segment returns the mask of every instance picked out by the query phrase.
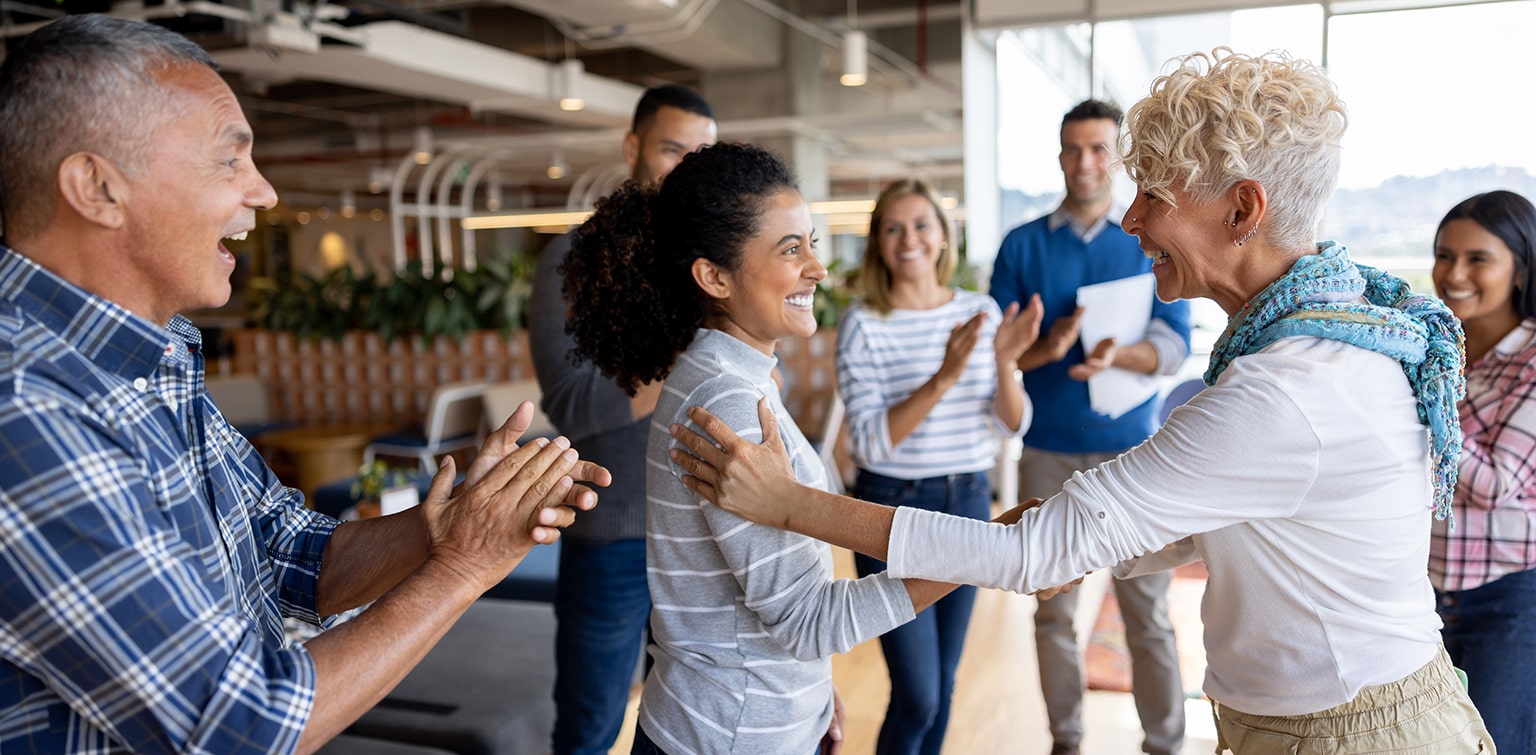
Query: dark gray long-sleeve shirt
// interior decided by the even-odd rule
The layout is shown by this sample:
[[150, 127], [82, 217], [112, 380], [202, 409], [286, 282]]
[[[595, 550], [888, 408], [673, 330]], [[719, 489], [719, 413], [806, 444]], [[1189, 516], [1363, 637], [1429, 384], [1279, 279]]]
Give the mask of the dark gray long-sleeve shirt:
[[614, 477], [611, 486], [599, 490], [599, 506], [577, 517], [566, 533], [580, 537], [601, 540], [636, 539], [645, 537], [645, 455], [649, 417], [633, 418], [629, 397], [589, 361], [577, 366], [572, 357], [575, 342], [565, 330], [567, 307], [562, 295], [563, 276], [559, 269], [571, 247], [573, 234], [568, 233], [550, 242], [538, 259], [528, 313], [528, 325], [531, 354], [542, 394], [541, 407], [559, 432], [568, 437], [582, 457], [608, 468]]

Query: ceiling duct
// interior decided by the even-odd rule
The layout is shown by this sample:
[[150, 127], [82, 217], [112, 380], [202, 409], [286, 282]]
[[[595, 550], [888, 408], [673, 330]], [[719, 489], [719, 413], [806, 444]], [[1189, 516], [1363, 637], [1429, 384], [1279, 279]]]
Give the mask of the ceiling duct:
[[505, 4], [551, 20], [565, 35], [588, 49], [636, 47], [693, 68], [709, 71], [775, 68], [782, 64], [782, 26], [765, 22], [761, 14], [736, 0], [579, 0], [497, 0]]
[[551, 86], [553, 69], [560, 65], [397, 21], [384, 21], [352, 29], [362, 42], [359, 46], [327, 45], [312, 54], [245, 48], [216, 51], [212, 55], [225, 68], [269, 80], [280, 81], [298, 79], [330, 82], [469, 107], [473, 111], [503, 112], [565, 126], [610, 127], [627, 125], [643, 89], [628, 83], [588, 74], [583, 79], [584, 110], [561, 111]]

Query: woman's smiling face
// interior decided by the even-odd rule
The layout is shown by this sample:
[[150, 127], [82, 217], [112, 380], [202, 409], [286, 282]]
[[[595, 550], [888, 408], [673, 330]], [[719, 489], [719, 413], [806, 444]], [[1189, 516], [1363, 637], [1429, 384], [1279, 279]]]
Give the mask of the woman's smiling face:
[[871, 233], [877, 234], [879, 254], [886, 267], [890, 271], [893, 283], [904, 280], [911, 281], [936, 277], [939, 257], [947, 241], [945, 230], [934, 207], [924, 195], [914, 193], [890, 200], [881, 217], [879, 227], [870, 229]]
[[826, 268], [815, 256], [812, 222], [808, 207], [798, 191], [784, 188], [764, 200], [757, 233], [745, 242], [737, 269], [721, 272], [727, 295], [717, 298], [718, 327], [767, 354], [772, 354], [779, 338], [806, 337], [815, 333], [816, 323], [813, 311], [816, 284], [826, 277]]
[[1169, 187], [1177, 206], [1152, 196], [1149, 192], [1141, 192], [1125, 214], [1122, 225], [1125, 232], [1136, 236], [1144, 253], [1154, 261], [1152, 271], [1156, 278], [1157, 296], [1164, 301], [1205, 297], [1214, 300], [1230, 314], [1241, 308], [1247, 301], [1246, 297], [1232, 295], [1229, 290], [1242, 287], [1235, 277], [1231, 259], [1233, 247], [1224, 222], [1225, 205], [1218, 201], [1199, 203], [1187, 193], [1175, 187]]
[[1431, 275], [1438, 295], [1463, 323], [1473, 323], [1485, 319], [1518, 321], [1512, 296], [1514, 291], [1517, 269], [1513, 253], [1500, 238], [1469, 218], [1459, 218], [1446, 223], [1436, 236], [1435, 260]]

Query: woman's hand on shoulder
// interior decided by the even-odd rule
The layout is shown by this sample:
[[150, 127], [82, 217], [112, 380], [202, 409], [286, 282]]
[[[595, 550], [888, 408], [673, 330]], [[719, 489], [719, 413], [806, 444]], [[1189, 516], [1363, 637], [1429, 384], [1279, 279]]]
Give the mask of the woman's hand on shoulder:
[[674, 424], [669, 430], [681, 447], [670, 452], [670, 458], [688, 473], [682, 480], [690, 491], [732, 513], [757, 523], [783, 528], [791, 511], [800, 499], [799, 490], [802, 486], [796, 478], [768, 401], [765, 397], [758, 402], [758, 414], [764, 442], [756, 444], [744, 440], [724, 422], [702, 407], [694, 406], [688, 412], [689, 418], [703, 431], [702, 435], [684, 426]]
[[994, 351], [999, 365], [1007, 365], [1010, 372], [1021, 356], [1038, 340], [1043, 314], [1043, 305], [1038, 294], [1034, 294], [1026, 306], [1021, 307], [1017, 302], [1010, 304], [1003, 313], [1001, 321], [994, 338]]

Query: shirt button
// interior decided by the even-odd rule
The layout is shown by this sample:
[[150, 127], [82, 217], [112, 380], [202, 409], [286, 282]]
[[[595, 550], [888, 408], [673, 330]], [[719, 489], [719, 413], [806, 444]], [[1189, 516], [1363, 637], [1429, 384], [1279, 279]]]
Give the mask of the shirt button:
[[144, 377], [141, 377], [134, 379], [133, 384], [136, 389], [142, 392], [148, 390], [148, 382]]
[[1106, 515], [1105, 512], [1101, 511], [1097, 513], [1098, 518], [1103, 519], [1107, 516]]

